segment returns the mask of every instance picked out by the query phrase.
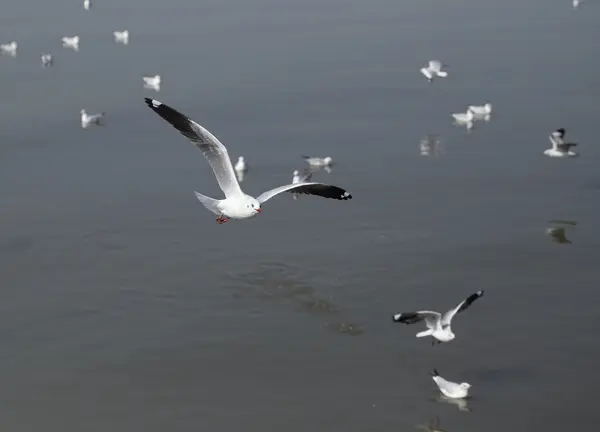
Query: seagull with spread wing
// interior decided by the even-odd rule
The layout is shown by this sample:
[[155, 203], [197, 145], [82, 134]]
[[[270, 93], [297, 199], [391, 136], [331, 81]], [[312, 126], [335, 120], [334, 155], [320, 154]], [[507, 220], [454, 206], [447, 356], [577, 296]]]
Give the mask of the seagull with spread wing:
[[246, 194], [242, 191], [235, 175], [234, 169], [225, 146], [213, 135], [199, 124], [167, 105], [155, 99], [145, 98], [146, 105], [169, 123], [196, 146], [205, 156], [212, 168], [221, 189], [225, 195], [225, 199], [219, 200], [195, 192], [197, 199], [209, 210], [218, 215], [217, 222], [221, 224], [226, 222], [230, 219], [245, 219], [253, 217], [262, 211], [262, 204], [282, 192], [287, 192], [320, 196], [326, 198], [341, 200], [347, 200], [352, 199], [352, 195], [342, 188], [317, 182], [303, 182], [281, 186], [263, 193], [256, 198]]

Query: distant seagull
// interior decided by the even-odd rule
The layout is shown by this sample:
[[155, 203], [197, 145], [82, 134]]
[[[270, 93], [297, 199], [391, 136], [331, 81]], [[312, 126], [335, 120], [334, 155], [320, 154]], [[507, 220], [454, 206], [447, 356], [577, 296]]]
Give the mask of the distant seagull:
[[315, 167], [321, 167], [330, 166], [334, 163], [331, 157], [319, 158], [321, 157], [315, 157], [303, 156], [303, 157], [308, 164], [309, 165]]
[[483, 290], [479, 290], [469, 296], [454, 308], [448, 311], [443, 315], [438, 312], [422, 310], [422, 311], [400, 313], [393, 316], [394, 322], [398, 322], [406, 324], [414, 324], [424, 320], [427, 330], [417, 333], [418, 338], [429, 336], [433, 336], [432, 345], [437, 343], [448, 342], [454, 339], [455, 335], [451, 329], [451, 323], [452, 319], [456, 314], [464, 311], [476, 300], [485, 294]]
[[434, 417], [436, 418], [431, 419], [427, 425], [418, 425], [417, 427], [428, 432], [446, 432], [445, 430], [440, 427], [440, 420], [438, 416]]
[[75, 51], [79, 51], [79, 45], [80, 37], [78, 36], [74, 36], [72, 37], [63, 37], [61, 38], [62, 44], [63, 47], [72, 49]]
[[466, 113], [453, 113], [452, 116], [455, 120], [455, 124], [463, 126], [466, 126], [468, 130], [472, 129], [474, 124], [473, 123], [475, 117], [472, 111], [468, 110], [467, 111]]
[[15, 57], [17, 53], [18, 45], [16, 41], [11, 41], [10, 43], [4, 44], [0, 44], [0, 54], [7, 55], [14, 57]]
[[480, 119], [484, 119], [485, 121], [489, 121], [490, 119], [491, 114], [492, 110], [492, 105], [489, 103], [487, 103], [481, 106], [473, 105], [472, 105], [468, 107], [468, 110], [472, 112], [474, 115], [475, 119], [479, 120]]
[[565, 229], [564, 227], [554, 227], [550, 228], [547, 228], [546, 233], [549, 237], [551, 237], [553, 242], [561, 244], [571, 244], [572, 242], [566, 238]]
[[120, 43], [124, 45], [128, 45], [129, 41], [129, 33], [128, 29], [123, 31], [113, 31], [113, 36], [116, 43]]
[[157, 74], [157, 75], [150, 77], [142, 77], [142, 78], [144, 82], [144, 88], [149, 89], [156, 91], [160, 91], [161, 83], [161, 76]]
[[420, 69], [420, 72], [427, 78], [429, 82], [432, 82], [435, 77], [442, 77], [444, 78], [448, 76], [447, 72], [442, 70], [442, 62], [435, 60], [429, 61], [428, 67], [424, 67]]
[[424, 156], [434, 156], [438, 155], [442, 153], [442, 144], [440, 139], [437, 135], [429, 134], [422, 138], [419, 144], [420, 154]]
[[196, 197], [205, 207], [218, 216], [217, 221], [220, 224], [227, 222], [230, 218], [237, 219], [247, 219], [255, 216], [262, 211], [261, 205], [265, 202], [282, 192], [301, 193], [339, 200], [348, 200], [352, 198], [351, 194], [339, 187], [313, 182], [300, 183], [281, 186], [263, 193], [256, 198], [248, 195], [242, 191], [236, 178], [234, 170], [226, 148], [214, 135], [197, 123], [169, 106], [154, 99], [145, 98], [146, 105], [169, 123], [196, 146], [203, 154], [211, 166], [221, 189], [225, 195], [225, 199], [219, 200], [195, 192]]
[[573, 3], [573, 8], [578, 8], [581, 3], [583, 3], [584, 0], [573, 0], [572, 5]]
[[243, 182], [244, 178], [244, 177], [248, 169], [243, 156], [240, 156], [237, 162], [234, 167], [235, 173], [239, 183]]
[[90, 10], [92, 6], [92, 4], [90, 0], [84, 0], [83, 6], [85, 10]]
[[545, 150], [544, 154], [551, 157], [575, 157], [579, 155], [571, 150], [570, 149], [578, 144], [571, 142], [565, 142], [564, 137], [566, 132], [564, 128], [560, 128], [550, 134], [549, 139], [552, 144], [552, 148]]
[[431, 374], [434, 381], [438, 387], [441, 393], [445, 396], [452, 399], [460, 399], [468, 397], [469, 390], [471, 385], [465, 382], [459, 383], [452, 382], [445, 379], [440, 376], [435, 368]]
[[47, 53], [49, 54], [43, 54], [41, 57], [41, 61], [43, 66], [52, 66], [53, 62], [53, 58], [51, 54]]
[[[309, 171], [304, 171], [301, 173], [297, 170], [296, 169], [293, 173], [292, 184], [296, 184], [308, 182], [311, 180], [313, 174]], [[298, 195], [299, 194], [294, 193], [293, 195], [293, 199], [297, 201]]]
[[82, 128], [86, 128], [92, 125], [100, 125], [103, 118], [104, 118], [105, 114], [104, 112], [96, 114], [87, 114], [86, 110], [84, 109], [80, 110], [81, 116], [81, 124]]

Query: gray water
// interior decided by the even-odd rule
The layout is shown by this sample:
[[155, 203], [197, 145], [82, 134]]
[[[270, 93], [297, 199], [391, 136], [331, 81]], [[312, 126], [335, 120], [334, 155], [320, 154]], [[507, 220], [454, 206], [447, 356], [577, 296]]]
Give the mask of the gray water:
[[[19, 41], [18, 57], [0, 57], [0, 427], [12, 431], [408, 431], [437, 415], [448, 432], [563, 430], [595, 427], [600, 343], [598, 336], [600, 151], [597, 136], [600, 5], [590, 0], [574, 12], [568, 0], [368, 0], [172, 0], [97, 0], [89, 13], [77, 1], [31, 2], [3, 0], [0, 18], [0, 42]], [[242, 186], [251, 194], [291, 181], [292, 170], [303, 168], [302, 155], [332, 156], [337, 163], [332, 173], [317, 173], [313, 179], [346, 187], [355, 198], [347, 202], [284, 195], [269, 201], [260, 217], [221, 225], [194, 199], [193, 189], [219, 198], [220, 191], [202, 154], [143, 104], [143, 96], [154, 96], [201, 122], [227, 145], [233, 158], [244, 154], [251, 168]], [[413, 335], [421, 328], [392, 324], [391, 313], [421, 308], [444, 310], [479, 288], [486, 295], [455, 320], [456, 341], [435, 347]], [[449, 379], [472, 383], [471, 413], [441, 401], [428, 372], [434, 367]], [[583, 157], [563, 161], [543, 157], [549, 131], [564, 126]], [[470, 133], [453, 125], [449, 114], [489, 100], [495, 106], [490, 123], [478, 123]], [[449, 78], [429, 84], [417, 71], [434, 57], [448, 64]], [[79, 109], [108, 112], [106, 126], [81, 130]], [[565, 230], [570, 244], [555, 243], [545, 232], [555, 218], [578, 222]], [[420, 154], [419, 140], [432, 132], [442, 137], [443, 153], [429, 157]], [[163, 74], [161, 93], [142, 90], [141, 75]], [[60, 48], [60, 36], [81, 35], [80, 53]], [[110, 32], [129, 28], [130, 46], [115, 45]], [[43, 70], [38, 55], [51, 51], [56, 65]]]

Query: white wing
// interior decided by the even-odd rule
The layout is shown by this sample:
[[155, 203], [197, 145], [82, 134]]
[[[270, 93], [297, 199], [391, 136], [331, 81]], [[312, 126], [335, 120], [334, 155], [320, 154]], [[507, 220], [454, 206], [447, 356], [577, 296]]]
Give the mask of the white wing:
[[459, 393], [461, 390], [459, 384], [449, 381], [438, 375], [433, 377], [433, 379], [436, 384], [441, 391], [446, 394], [453, 395]]
[[474, 301], [483, 296], [484, 292], [483, 290], [479, 290], [469, 296], [454, 308], [448, 311], [443, 315], [441, 325], [446, 326], [450, 324], [453, 316], [467, 309]]
[[326, 198], [341, 200], [347, 200], [352, 199], [352, 195], [345, 190], [339, 187], [316, 182], [304, 182], [302, 183], [290, 184], [267, 191], [257, 197], [257, 201], [262, 204], [276, 195], [283, 192], [291, 192], [301, 194], [306, 194], [320, 196]]
[[419, 322], [424, 321], [427, 328], [434, 330], [441, 327], [441, 321], [442, 317], [440, 313], [433, 311], [418, 311], [414, 312], [406, 312], [394, 315], [393, 318], [394, 321], [406, 324], [414, 324]]
[[168, 122], [202, 151], [212, 168], [220, 187], [227, 198], [234, 196], [244, 195], [236, 178], [234, 170], [226, 148], [220, 141], [207, 130], [181, 113], [170, 107], [154, 99], [145, 98], [146, 104], [156, 113]]

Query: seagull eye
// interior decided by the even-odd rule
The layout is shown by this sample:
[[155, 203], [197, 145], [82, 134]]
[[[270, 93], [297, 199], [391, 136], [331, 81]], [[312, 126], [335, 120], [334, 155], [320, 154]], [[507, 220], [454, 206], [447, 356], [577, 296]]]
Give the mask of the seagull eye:
[[254, 204], [251, 204], [251, 207], [254, 208]]

